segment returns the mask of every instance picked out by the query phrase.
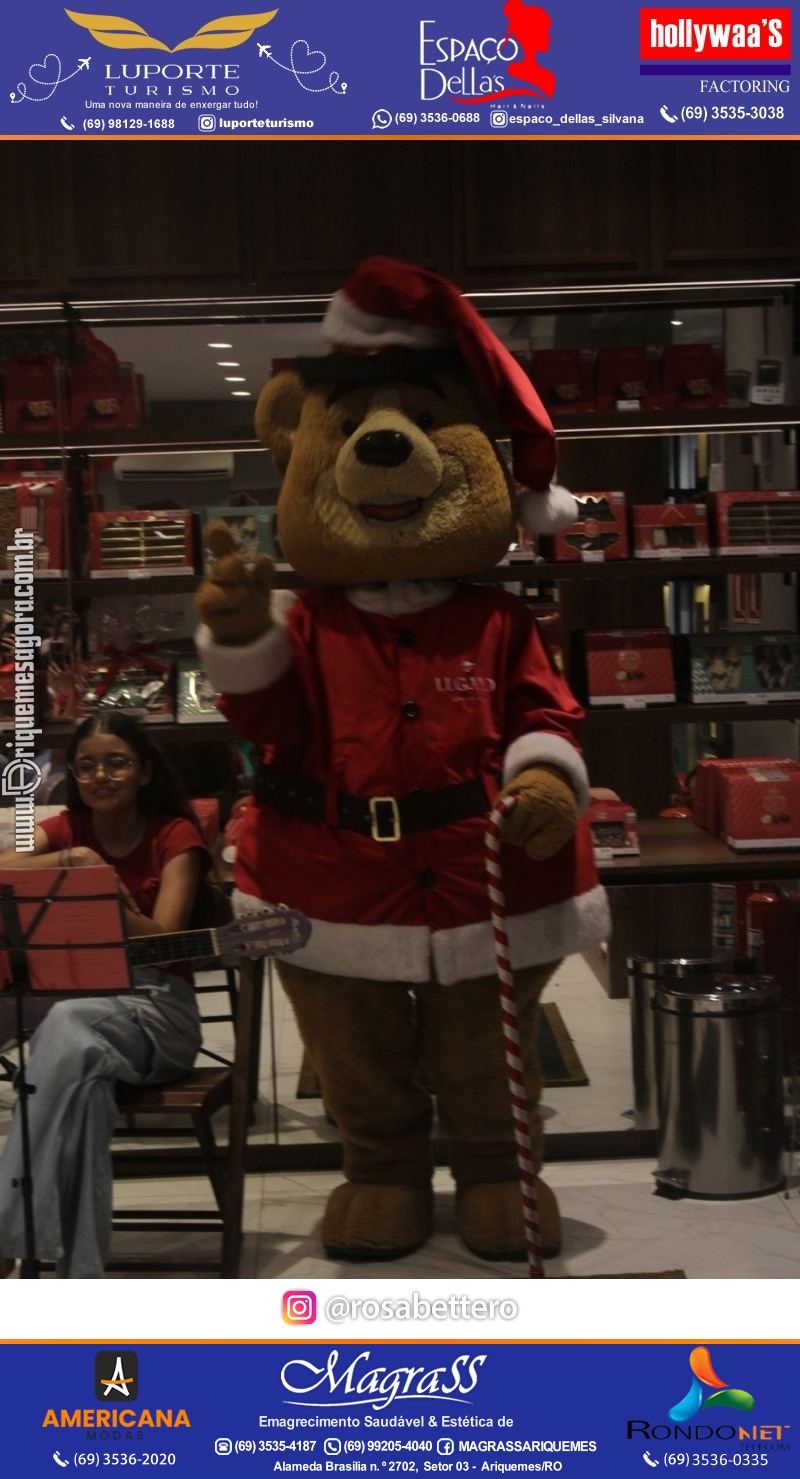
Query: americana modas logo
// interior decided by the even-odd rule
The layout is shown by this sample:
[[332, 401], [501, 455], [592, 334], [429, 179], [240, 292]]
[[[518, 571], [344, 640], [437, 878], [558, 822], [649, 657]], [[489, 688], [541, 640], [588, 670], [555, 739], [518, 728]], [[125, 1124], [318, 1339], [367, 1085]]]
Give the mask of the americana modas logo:
[[172, 46], [148, 34], [145, 28], [131, 19], [103, 14], [92, 14], [77, 12], [68, 9], [64, 12], [75, 24], [86, 29], [95, 41], [104, 46], [119, 49], [155, 49], [172, 53], [189, 49], [231, 49], [248, 41], [256, 31], [271, 21], [277, 13], [277, 9], [261, 13], [227, 16], [207, 22], [193, 35]]
[[138, 1396], [138, 1354], [128, 1350], [106, 1350], [97, 1352], [95, 1359], [95, 1398], [101, 1401], [126, 1401], [135, 1400]]

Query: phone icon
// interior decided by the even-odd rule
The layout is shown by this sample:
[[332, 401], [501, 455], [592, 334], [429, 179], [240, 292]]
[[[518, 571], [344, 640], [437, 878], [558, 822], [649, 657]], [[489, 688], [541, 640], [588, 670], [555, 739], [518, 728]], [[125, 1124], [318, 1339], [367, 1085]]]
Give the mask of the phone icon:
[[62, 1459], [59, 1452], [55, 1451], [53, 1454], [53, 1459], [59, 1466], [64, 1467], [69, 1467], [69, 1462]]
[[653, 1460], [650, 1456], [648, 1451], [644, 1451], [643, 1456], [646, 1463], [651, 1467], [657, 1467], [659, 1463], [659, 1460]]
[[667, 122], [674, 123], [678, 121], [677, 115], [674, 116], [670, 114], [666, 106], [661, 106], [660, 111], [661, 115]]
[[74, 131], [75, 126], [68, 122], [63, 115], [60, 120], [61, 125], [68, 131]]

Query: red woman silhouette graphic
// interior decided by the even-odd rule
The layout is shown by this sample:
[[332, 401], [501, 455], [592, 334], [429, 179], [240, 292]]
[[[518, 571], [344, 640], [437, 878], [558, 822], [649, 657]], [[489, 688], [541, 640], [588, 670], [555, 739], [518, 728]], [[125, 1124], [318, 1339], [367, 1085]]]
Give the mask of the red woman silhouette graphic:
[[552, 97], [556, 84], [555, 75], [537, 62], [535, 54], [549, 50], [550, 40], [551, 17], [541, 6], [524, 4], [524, 0], [508, 0], [503, 9], [508, 21], [508, 27], [503, 44], [504, 46], [512, 35], [522, 53], [518, 60], [509, 63], [507, 70], [510, 75], [530, 84], [548, 98]]

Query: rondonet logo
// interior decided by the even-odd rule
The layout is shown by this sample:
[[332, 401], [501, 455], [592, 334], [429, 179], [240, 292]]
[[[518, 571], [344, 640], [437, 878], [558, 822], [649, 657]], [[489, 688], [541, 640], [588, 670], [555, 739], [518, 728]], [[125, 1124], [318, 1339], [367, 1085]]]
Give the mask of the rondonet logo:
[[293, 1397], [285, 1399], [289, 1405], [324, 1407], [369, 1406], [376, 1411], [382, 1410], [396, 1400], [438, 1400], [465, 1404], [465, 1399], [477, 1386], [479, 1368], [488, 1360], [486, 1355], [471, 1356], [464, 1354], [455, 1358], [450, 1365], [431, 1368], [405, 1366], [393, 1368], [371, 1364], [371, 1351], [363, 1351], [341, 1367], [338, 1348], [330, 1352], [325, 1365], [319, 1366], [306, 1359], [292, 1359], [281, 1369], [281, 1384]]
[[64, 13], [77, 25], [86, 29], [95, 41], [104, 46], [117, 49], [155, 49], [172, 53], [189, 49], [228, 49], [241, 45], [250, 39], [256, 30], [261, 28], [274, 18], [278, 10], [255, 14], [228, 16], [213, 20], [200, 27], [196, 33], [173, 46], [149, 35], [145, 29], [135, 21], [122, 17], [77, 12], [67, 9]]
[[695, 8], [659, 7], [640, 10], [640, 61], [681, 60], [688, 61], [753, 62], [787, 61], [791, 59], [791, 8], [775, 9], [734, 7]]

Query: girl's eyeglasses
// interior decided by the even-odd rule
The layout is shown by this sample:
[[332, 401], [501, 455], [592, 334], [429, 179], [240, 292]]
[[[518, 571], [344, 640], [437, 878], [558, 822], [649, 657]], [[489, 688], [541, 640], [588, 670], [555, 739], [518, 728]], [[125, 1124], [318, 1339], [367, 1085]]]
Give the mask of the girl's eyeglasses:
[[78, 782], [87, 782], [93, 780], [98, 771], [102, 768], [105, 775], [112, 779], [121, 779], [136, 762], [134, 758], [123, 754], [111, 754], [101, 761], [97, 761], [89, 757], [83, 757], [69, 765], [69, 769]]

